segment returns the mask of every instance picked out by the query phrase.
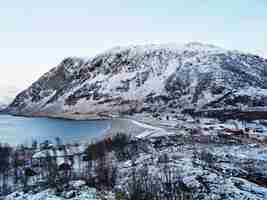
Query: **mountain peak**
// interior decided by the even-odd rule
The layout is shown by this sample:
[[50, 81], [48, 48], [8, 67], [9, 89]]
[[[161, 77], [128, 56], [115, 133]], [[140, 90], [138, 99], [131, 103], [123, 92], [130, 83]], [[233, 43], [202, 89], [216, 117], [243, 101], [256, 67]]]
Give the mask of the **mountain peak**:
[[136, 45], [122, 46], [117, 46], [110, 49], [99, 55], [108, 55], [120, 53], [126, 51], [130, 51], [139, 54], [147, 53], [155, 51], [164, 51], [162, 50], [177, 52], [177, 53], [185, 51], [192, 51], [209, 52], [216, 51], [225, 52], [226, 50], [220, 47], [214, 45], [201, 43], [199, 42], [191, 42], [189, 43], [181, 44], [175, 43], [155, 44]]
[[225, 50], [222, 48], [211, 44], [207, 44], [199, 42], [188, 42], [190, 43], [185, 43], [187, 44], [183, 45], [189, 48], [202, 49], [218, 50]]

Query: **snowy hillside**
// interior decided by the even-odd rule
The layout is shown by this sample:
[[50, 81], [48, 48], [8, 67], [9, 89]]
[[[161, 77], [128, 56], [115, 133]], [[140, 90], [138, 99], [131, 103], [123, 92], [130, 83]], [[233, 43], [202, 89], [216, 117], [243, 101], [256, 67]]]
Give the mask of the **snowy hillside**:
[[236, 51], [225, 50], [216, 46], [197, 43], [190, 43], [183, 45], [156, 45], [121, 47], [114, 48], [90, 59], [72, 58], [66, 58], [55, 68], [44, 75], [26, 90], [20, 93], [8, 108], [8, 112], [25, 115], [76, 113], [85, 113], [89, 115], [132, 113], [140, 112], [157, 113], [167, 112], [172, 113], [178, 113], [187, 108], [207, 109], [229, 108], [263, 107], [267, 106], [267, 60], [256, 55], [248, 54]]

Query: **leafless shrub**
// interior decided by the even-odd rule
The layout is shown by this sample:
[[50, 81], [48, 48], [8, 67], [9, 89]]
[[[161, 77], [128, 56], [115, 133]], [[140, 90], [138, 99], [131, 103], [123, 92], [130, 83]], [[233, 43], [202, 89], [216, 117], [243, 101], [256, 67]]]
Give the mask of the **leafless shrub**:
[[193, 199], [191, 191], [185, 186], [181, 180], [177, 171], [172, 168], [166, 164], [167, 165], [163, 165], [160, 175], [154, 175], [149, 173], [148, 166], [145, 166], [137, 171], [133, 167], [131, 177], [125, 192], [124, 190], [124, 196], [128, 200], [149, 200], [147, 199], [154, 200], [185, 200], [185, 199], [189, 200]]

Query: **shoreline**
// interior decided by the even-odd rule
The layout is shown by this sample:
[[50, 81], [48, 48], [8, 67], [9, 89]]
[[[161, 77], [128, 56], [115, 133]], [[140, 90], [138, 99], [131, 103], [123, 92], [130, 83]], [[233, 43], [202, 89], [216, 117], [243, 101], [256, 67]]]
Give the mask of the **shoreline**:
[[64, 120], [85, 121], [89, 121], [106, 120], [110, 121], [110, 124], [108, 128], [106, 128], [100, 136], [94, 139], [99, 140], [116, 135], [118, 133], [123, 133], [128, 134], [135, 137], [139, 135], [143, 135], [145, 133], [151, 133], [157, 131], [163, 130], [164, 129], [160, 128], [147, 124], [144, 123], [136, 119], [132, 119], [128, 117], [118, 116], [115, 115], [111, 116], [110, 115], [102, 116], [89, 114], [75, 113], [52, 114], [44, 113], [37, 113], [30, 115], [17, 114], [7, 113], [3, 113], [9, 115], [16, 117], [37, 118], [46, 118]]
[[121, 118], [111, 119], [111, 126], [106, 132], [103, 136], [104, 137], [108, 137], [116, 135], [118, 133], [123, 133], [128, 134], [132, 136], [136, 136], [143, 133], [144, 131], [148, 130], [148, 129], [138, 125], [133, 122], [132, 120], [128, 119]]

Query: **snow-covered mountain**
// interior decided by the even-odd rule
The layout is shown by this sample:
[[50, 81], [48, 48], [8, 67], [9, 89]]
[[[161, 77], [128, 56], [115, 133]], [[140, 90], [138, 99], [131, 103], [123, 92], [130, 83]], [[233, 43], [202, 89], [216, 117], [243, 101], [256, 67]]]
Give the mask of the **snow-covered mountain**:
[[226, 50], [212, 45], [197, 43], [189, 43], [184, 45], [156, 45], [121, 47], [114, 48], [92, 58], [87, 59], [77, 58], [66, 58], [56, 67], [42, 76], [27, 89], [20, 93], [8, 108], [9, 112], [22, 115], [43, 114], [47, 115], [68, 113], [105, 114], [113, 114], [143, 112], [160, 113], [164, 112], [177, 113], [187, 108], [205, 109], [210, 108], [234, 108], [247, 107], [264, 108], [267, 104], [267, 60], [258, 56], [237, 51]]

